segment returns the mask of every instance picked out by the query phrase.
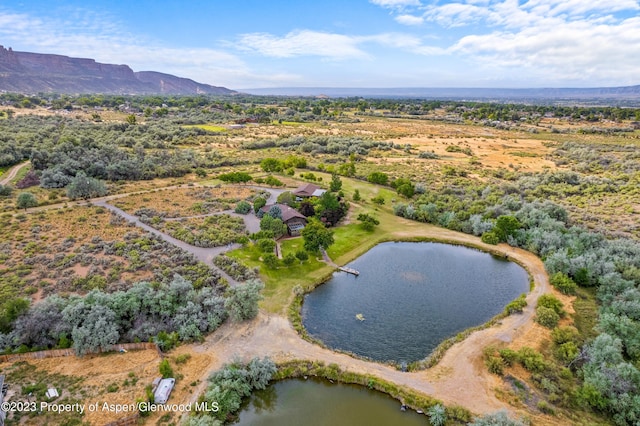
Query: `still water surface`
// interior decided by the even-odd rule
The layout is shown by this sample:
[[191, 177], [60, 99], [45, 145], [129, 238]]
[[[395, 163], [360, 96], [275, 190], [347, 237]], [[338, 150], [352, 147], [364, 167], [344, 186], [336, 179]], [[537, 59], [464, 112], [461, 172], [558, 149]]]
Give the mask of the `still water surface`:
[[378, 245], [348, 265], [361, 273], [358, 277], [342, 272], [335, 273], [331, 279], [306, 296], [302, 310], [303, 324], [311, 335], [333, 348], [347, 351], [379, 361], [410, 362], [425, 358], [442, 341], [469, 327], [481, 325], [502, 311], [505, 305], [529, 289], [528, 274], [521, 266], [478, 250], [465, 247], [439, 243], [390, 242]]
[[402, 412], [398, 401], [385, 394], [360, 386], [339, 384], [334, 384], [321, 380], [310, 380], [294, 379], [281, 381], [271, 385], [263, 391], [255, 391], [246, 406], [240, 412], [238, 425], [245, 426], [367, 426], [423, 426], [428, 424], [427, 417], [410, 410]]

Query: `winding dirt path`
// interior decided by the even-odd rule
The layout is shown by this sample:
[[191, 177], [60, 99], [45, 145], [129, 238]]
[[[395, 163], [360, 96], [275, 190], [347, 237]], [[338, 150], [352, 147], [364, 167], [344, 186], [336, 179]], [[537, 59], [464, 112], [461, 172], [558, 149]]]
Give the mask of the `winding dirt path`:
[[398, 239], [417, 236], [444, 240], [454, 243], [467, 244], [500, 252], [528, 268], [536, 287], [527, 296], [528, 305], [522, 314], [509, 316], [495, 326], [472, 333], [468, 338], [450, 348], [438, 365], [428, 370], [408, 373], [401, 372], [389, 366], [357, 359], [348, 355], [334, 352], [303, 340], [283, 315], [261, 313], [254, 321], [241, 324], [226, 324], [200, 344], [192, 345], [193, 352], [205, 352], [211, 354], [213, 360], [200, 385], [193, 395], [193, 401], [203, 391], [207, 383], [204, 379], [211, 373], [236, 356], [245, 359], [268, 356], [277, 361], [297, 359], [335, 363], [347, 370], [375, 376], [438, 398], [448, 405], [453, 404], [461, 405], [475, 413], [489, 413], [500, 409], [513, 410], [510, 406], [496, 398], [494, 388], [499, 385], [500, 379], [488, 372], [483, 362], [483, 349], [488, 345], [504, 342], [515, 342], [526, 338], [526, 333], [533, 325], [534, 308], [538, 297], [549, 290], [548, 278], [541, 260], [529, 252], [506, 245], [490, 246], [483, 244], [479, 238], [427, 225], [417, 224], [416, 232], [395, 234]]
[[0, 178], [0, 185], [4, 185], [8, 184], [11, 180], [15, 178], [20, 170], [25, 167], [29, 166], [31, 164], [30, 161], [26, 161], [26, 162], [13, 166], [8, 172], [1, 180]]

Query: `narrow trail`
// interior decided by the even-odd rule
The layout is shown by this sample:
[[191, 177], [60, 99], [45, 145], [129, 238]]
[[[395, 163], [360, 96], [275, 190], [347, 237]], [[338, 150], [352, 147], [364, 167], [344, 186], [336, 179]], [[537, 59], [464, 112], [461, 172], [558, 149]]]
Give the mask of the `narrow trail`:
[[[542, 261], [532, 253], [504, 245], [486, 247], [501, 252], [526, 267], [535, 283], [535, 289], [527, 295], [528, 306], [522, 314], [509, 316], [496, 325], [473, 333], [466, 339], [450, 348], [436, 366], [428, 370], [413, 372], [401, 372], [390, 366], [358, 359], [345, 354], [335, 352], [303, 340], [293, 328], [288, 319], [281, 315], [261, 313], [251, 322], [240, 324], [227, 323], [200, 344], [192, 345], [191, 351], [211, 353], [213, 360], [201, 383], [193, 394], [193, 401], [205, 390], [207, 376], [238, 355], [241, 359], [269, 356], [276, 361], [284, 361], [296, 359], [338, 364], [341, 368], [358, 373], [369, 374], [438, 398], [448, 405], [461, 405], [475, 413], [487, 413], [502, 409], [513, 410], [508, 404], [496, 398], [494, 388], [500, 384], [500, 379], [488, 372], [483, 362], [483, 349], [488, 345], [526, 339], [526, 333], [533, 325], [534, 308], [538, 297], [549, 290], [548, 280]], [[410, 235], [441, 239], [454, 243], [467, 244], [484, 247], [478, 238], [430, 226], [424, 226]], [[402, 233], [397, 233], [398, 238], [407, 237]]]
[[26, 162], [13, 166], [8, 172], [1, 180], [0, 178], [0, 185], [4, 185], [8, 184], [11, 180], [15, 178], [21, 169], [30, 165], [30, 161], [26, 161]]

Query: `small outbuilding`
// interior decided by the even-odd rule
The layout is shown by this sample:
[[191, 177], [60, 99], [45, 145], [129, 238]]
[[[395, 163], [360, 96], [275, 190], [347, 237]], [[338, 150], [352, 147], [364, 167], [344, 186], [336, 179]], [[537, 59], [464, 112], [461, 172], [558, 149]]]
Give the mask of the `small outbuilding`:
[[296, 197], [300, 198], [319, 197], [327, 191], [318, 186], [310, 183], [308, 183], [300, 186], [293, 191], [292, 192]]

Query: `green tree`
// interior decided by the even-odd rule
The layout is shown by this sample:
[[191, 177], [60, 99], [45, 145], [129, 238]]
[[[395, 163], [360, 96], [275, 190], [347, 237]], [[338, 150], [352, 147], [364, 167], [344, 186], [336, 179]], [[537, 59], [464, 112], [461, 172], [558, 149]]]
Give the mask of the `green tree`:
[[500, 242], [506, 242], [508, 236], [514, 236], [516, 231], [522, 226], [516, 217], [509, 215], [502, 215], [497, 218], [496, 223], [492, 231], [496, 235]]
[[20, 298], [6, 300], [0, 307], [0, 333], [9, 333], [11, 330], [11, 325], [17, 318], [28, 310], [29, 306], [28, 300]]
[[17, 196], [16, 204], [17, 208], [27, 209], [31, 207], [36, 207], [38, 204], [36, 197], [32, 193], [28, 192], [22, 192]]
[[74, 200], [79, 198], [86, 199], [103, 196], [107, 194], [107, 189], [105, 183], [99, 180], [88, 176], [83, 172], [81, 171], [76, 174], [67, 187], [67, 195], [70, 199]]
[[264, 158], [260, 163], [261, 168], [266, 172], [270, 173], [271, 172], [281, 172], [283, 169], [283, 165], [282, 161], [279, 160], [274, 158]]
[[269, 231], [273, 233], [274, 238], [279, 238], [287, 233], [287, 227], [280, 218], [275, 218], [269, 214], [265, 214], [262, 218], [260, 222], [260, 229], [263, 231]]
[[126, 117], [126, 122], [131, 125], [133, 125], [137, 124], [137, 120], [135, 115], [131, 114]]
[[333, 174], [331, 178], [330, 187], [330, 191], [333, 192], [339, 192], [342, 187], [342, 182], [340, 178], [337, 174]]
[[301, 233], [304, 241], [304, 247], [307, 252], [318, 252], [321, 247], [325, 249], [334, 243], [333, 232], [326, 228], [319, 220], [312, 218], [302, 231]]
[[353, 200], [356, 201], [356, 202], [361, 200], [361, 196], [359, 190], [357, 189], [355, 189], [353, 196]]
[[290, 206], [294, 206], [295, 204], [295, 197], [291, 191], [286, 191], [284, 192], [278, 196], [277, 201], [278, 203], [283, 204]]

